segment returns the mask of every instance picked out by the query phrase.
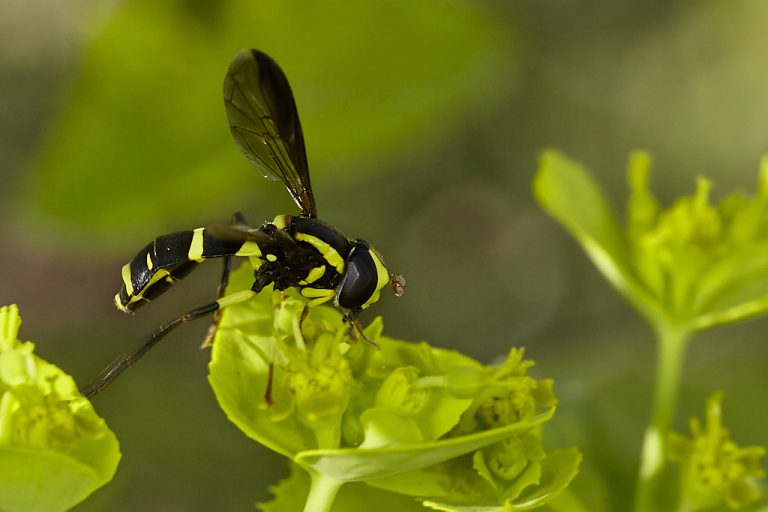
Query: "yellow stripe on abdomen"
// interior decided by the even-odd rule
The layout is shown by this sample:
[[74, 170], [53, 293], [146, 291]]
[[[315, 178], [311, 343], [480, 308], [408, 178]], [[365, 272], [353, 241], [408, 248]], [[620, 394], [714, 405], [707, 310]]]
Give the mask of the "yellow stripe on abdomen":
[[197, 228], [193, 230], [193, 235], [189, 250], [188, 255], [189, 260], [196, 261], [200, 262], [204, 260], [203, 256], [204, 244], [204, 237], [203, 233], [205, 228]]
[[126, 291], [129, 296], [133, 295], [134, 291], [130, 267], [130, 263], [123, 265], [121, 272], [122, 277], [123, 281]]
[[248, 257], [254, 256], [258, 257], [262, 256], [261, 249], [257, 243], [253, 241], [245, 241], [241, 247], [235, 254], [235, 256], [239, 256]]

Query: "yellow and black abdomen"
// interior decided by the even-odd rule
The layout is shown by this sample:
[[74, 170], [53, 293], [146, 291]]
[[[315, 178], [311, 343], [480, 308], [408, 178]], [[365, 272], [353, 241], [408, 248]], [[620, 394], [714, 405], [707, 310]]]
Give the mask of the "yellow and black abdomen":
[[257, 259], [261, 256], [261, 249], [255, 241], [231, 240], [214, 236], [203, 227], [193, 230], [172, 233], [158, 237], [142, 249], [122, 270], [123, 285], [115, 298], [115, 303], [118, 308], [126, 312], [134, 310], [142, 304], [159, 296], [176, 281], [184, 277], [195, 268], [198, 263], [207, 259], [228, 256], [248, 256]]

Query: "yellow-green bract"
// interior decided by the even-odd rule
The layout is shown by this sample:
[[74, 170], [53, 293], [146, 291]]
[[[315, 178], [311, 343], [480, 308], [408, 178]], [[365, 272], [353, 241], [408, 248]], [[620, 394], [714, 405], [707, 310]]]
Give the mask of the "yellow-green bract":
[[[213, 348], [210, 381], [224, 412], [246, 435], [291, 459], [311, 474], [312, 485], [305, 510], [326, 510], [339, 487], [346, 482], [362, 482], [388, 491], [413, 496], [436, 508], [455, 510], [480, 506], [485, 510], [530, 509], [546, 503], [566, 487], [578, 470], [580, 455], [575, 449], [545, 453], [541, 441], [541, 425], [552, 418], [556, 401], [551, 380], [538, 380], [526, 374], [532, 363], [524, 359], [522, 349], [513, 349], [500, 368], [485, 366], [457, 352], [434, 348], [425, 343], [409, 343], [382, 336], [382, 320], [376, 319], [365, 331], [378, 347], [360, 341], [350, 346], [340, 314], [331, 307], [314, 307], [301, 325], [302, 299], [265, 292], [252, 301], [226, 309]], [[250, 271], [243, 267], [232, 275], [231, 291], [250, 285]], [[269, 363], [275, 365], [270, 404], [263, 398], [269, 381]]]
[[668, 449], [669, 460], [681, 464], [681, 502], [687, 505], [689, 510], [713, 508], [723, 504], [734, 510], [741, 509], [760, 500], [764, 495], [757, 480], [765, 478], [765, 471], [759, 462], [765, 455], [765, 448], [758, 446], [739, 446], [732, 440], [730, 432], [723, 424], [721, 405], [723, 397], [721, 393], [715, 393], [708, 398], [706, 406], [706, 415], [703, 422], [697, 418], [691, 418], [689, 423], [692, 437], [688, 438], [675, 432], [671, 433]]
[[581, 165], [555, 151], [547, 151], [542, 155], [534, 186], [535, 195], [543, 207], [571, 232], [612, 285], [656, 328], [662, 324], [684, 326], [692, 331], [764, 314], [768, 309], [768, 157], [763, 159], [759, 173], [758, 193], [753, 196], [737, 193], [728, 195], [718, 204], [710, 204], [709, 195], [712, 183], [699, 177], [694, 195], [680, 198], [669, 208], [663, 209], [648, 188], [651, 160], [647, 153], [637, 152], [631, 156], [628, 169], [630, 193], [626, 214], [626, 229], [622, 229], [600, 188]]
[[34, 345], [30, 342], [20, 342], [17, 337], [21, 321], [16, 305], [0, 307], [0, 510], [7, 512], [52, 512], [68, 510], [113, 478], [120, 456], [117, 440], [101, 418], [96, 415], [90, 403], [80, 395], [72, 378], [57, 367], [33, 355]]

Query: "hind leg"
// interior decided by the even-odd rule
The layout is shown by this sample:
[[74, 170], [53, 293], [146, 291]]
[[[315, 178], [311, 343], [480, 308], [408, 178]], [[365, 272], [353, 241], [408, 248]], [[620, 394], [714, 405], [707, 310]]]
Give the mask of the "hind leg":
[[[232, 257], [228, 255], [223, 257], [223, 267], [222, 272], [217, 289], [216, 299], [217, 301], [223, 297], [226, 291], [226, 287], [228, 286], [232, 263]], [[221, 309], [217, 309], [213, 314], [212, 321], [205, 338], [201, 344], [201, 348], [207, 348], [211, 346], [220, 322], [222, 313]], [[231, 225], [247, 225], [245, 218], [241, 212], [236, 212], [231, 219]]]
[[231, 295], [222, 297], [211, 303], [194, 309], [180, 316], [152, 332], [139, 346], [130, 353], [122, 355], [99, 374], [93, 382], [80, 390], [86, 398], [91, 398], [102, 391], [129, 367], [136, 363], [140, 358], [174, 329], [180, 325], [216, 312], [227, 306], [248, 300], [254, 296], [254, 292], [249, 290], [235, 293]]

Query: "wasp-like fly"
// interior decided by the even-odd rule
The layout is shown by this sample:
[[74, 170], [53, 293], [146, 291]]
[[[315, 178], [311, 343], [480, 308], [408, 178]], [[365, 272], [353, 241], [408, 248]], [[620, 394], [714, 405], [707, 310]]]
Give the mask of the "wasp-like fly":
[[[241, 152], [268, 180], [281, 180], [301, 211], [299, 216], [283, 214], [257, 228], [249, 227], [241, 215], [235, 214], [232, 223], [172, 233], [158, 237], [141, 250], [122, 270], [123, 285], [115, 297], [116, 307], [125, 312], [130, 312], [157, 297], [207, 259], [224, 258], [224, 268], [215, 301], [186, 313], [151, 333], [143, 343], [132, 352], [121, 356], [81, 392], [89, 398], [102, 390], [175, 327], [188, 321], [212, 314], [214, 321], [205, 342], [212, 340], [222, 308], [250, 299], [270, 284], [277, 290], [296, 289], [308, 300], [307, 308], [331, 301], [342, 313], [351, 338], [365, 337], [357, 318], [361, 312], [379, 299], [380, 291], [389, 285], [398, 297], [403, 293], [404, 279], [390, 271], [378, 253], [366, 241], [348, 238], [333, 226], [318, 219], [316, 205], [311, 186], [303, 135], [294, 99], [286, 76], [272, 58], [257, 50], [244, 50], [237, 55], [229, 66], [223, 85], [224, 102], [232, 135]], [[254, 282], [251, 289], [224, 295], [233, 256], [247, 258], [253, 268]]]

